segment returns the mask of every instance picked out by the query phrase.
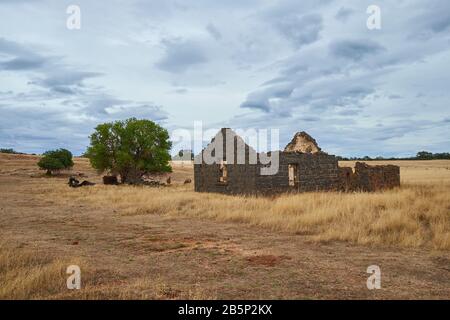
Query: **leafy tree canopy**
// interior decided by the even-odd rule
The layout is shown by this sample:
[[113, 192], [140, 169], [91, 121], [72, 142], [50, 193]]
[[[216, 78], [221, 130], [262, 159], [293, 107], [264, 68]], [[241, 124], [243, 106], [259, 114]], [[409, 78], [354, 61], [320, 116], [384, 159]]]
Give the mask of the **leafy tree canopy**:
[[170, 156], [169, 152], [171, 144], [167, 130], [155, 123], [149, 120], [139, 120], [135, 118], [131, 118], [124, 121], [117, 121], [98, 125], [95, 129], [95, 131], [90, 137], [90, 145], [86, 153], [93, 167], [101, 172], [108, 171], [115, 175], [120, 175], [122, 183], [135, 183], [140, 181], [143, 175], [147, 173], [166, 172], [171, 172], [171, 168], [169, 164]]
[[425, 151], [421, 151], [417, 153], [416, 158], [419, 159], [423, 159], [425, 160], [434, 158], [433, 157], [433, 153]]
[[67, 169], [72, 168], [74, 164], [72, 158], [72, 153], [65, 149], [59, 149], [55, 150], [46, 151], [43, 155], [43, 157], [39, 160], [38, 165], [41, 169], [47, 170], [47, 174], [51, 174], [54, 171], [58, 171], [63, 169]]

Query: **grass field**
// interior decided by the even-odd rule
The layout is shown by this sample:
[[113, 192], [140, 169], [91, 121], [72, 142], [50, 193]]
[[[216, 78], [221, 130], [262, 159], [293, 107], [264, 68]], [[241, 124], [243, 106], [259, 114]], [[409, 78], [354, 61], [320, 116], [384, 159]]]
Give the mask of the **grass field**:
[[[281, 196], [274, 198], [217, 195], [193, 192], [192, 184], [187, 187], [178, 184], [169, 188], [156, 189], [137, 187], [126, 187], [114, 188], [103, 186], [83, 189], [76, 193], [71, 190], [58, 191], [60, 197], [69, 203], [76, 201], [88, 201], [93, 205], [108, 206], [124, 215], [140, 215], [151, 214], [176, 216], [185, 215], [192, 217], [209, 218], [225, 221], [245, 223], [263, 227], [276, 231], [282, 230], [300, 234], [311, 235], [313, 239], [318, 241], [343, 240], [363, 244], [409, 246], [414, 247], [427, 246], [437, 249], [450, 249], [450, 161], [400, 161], [395, 164], [402, 166], [402, 187], [398, 189], [374, 193], [353, 193], [321, 192]], [[183, 171], [187, 175], [188, 167], [175, 167], [176, 177]], [[46, 197], [56, 192], [52, 187], [42, 197]], [[341, 165], [353, 166], [352, 162]]]
[[[175, 164], [171, 186], [162, 188], [102, 185], [100, 176], [89, 165], [87, 159], [76, 158], [73, 173], [83, 173], [88, 180], [99, 183], [95, 186], [75, 189], [67, 187], [67, 174], [49, 178], [36, 168], [36, 156], [0, 154], [1, 243], [0, 256], [0, 298], [149, 298], [153, 299], [212, 298], [450, 298], [450, 258], [450, 161], [398, 161], [390, 162], [401, 166], [402, 186], [397, 189], [374, 193], [309, 193], [268, 198], [258, 197], [229, 196], [194, 192], [192, 184], [183, 185], [185, 178], [193, 178], [192, 166]], [[64, 265], [83, 264], [85, 286], [79, 291], [66, 290]], [[365, 288], [365, 267], [380, 263], [387, 274], [383, 279], [383, 289], [373, 293]], [[350, 161], [342, 165], [353, 165]]]

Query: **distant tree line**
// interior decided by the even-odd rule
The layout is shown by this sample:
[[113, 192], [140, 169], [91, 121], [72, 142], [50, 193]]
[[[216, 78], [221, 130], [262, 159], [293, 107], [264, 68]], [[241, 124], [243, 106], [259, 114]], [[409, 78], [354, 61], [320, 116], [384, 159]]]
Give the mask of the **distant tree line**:
[[15, 154], [23, 154], [19, 152], [18, 152], [11, 148], [0, 148], [0, 153]]
[[367, 156], [361, 157], [347, 157], [337, 156], [338, 161], [359, 161], [382, 160], [450, 160], [450, 153], [434, 153], [426, 151], [419, 151], [415, 156], [411, 157], [384, 157], [380, 156], [374, 157]]

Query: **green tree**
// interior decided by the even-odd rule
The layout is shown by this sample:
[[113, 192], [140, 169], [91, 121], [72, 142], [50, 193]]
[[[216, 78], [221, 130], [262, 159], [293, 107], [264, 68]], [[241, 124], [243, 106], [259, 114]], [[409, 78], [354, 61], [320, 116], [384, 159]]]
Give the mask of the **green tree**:
[[425, 151], [421, 151], [417, 153], [416, 158], [422, 160], [428, 160], [433, 159], [433, 154], [430, 152]]
[[48, 175], [51, 175], [53, 172], [65, 169], [70, 169], [74, 164], [72, 158], [72, 153], [65, 149], [59, 149], [55, 150], [46, 151], [43, 155], [43, 157], [39, 160], [38, 165], [41, 169], [46, 170]]
[[87, 150], [86, 154], [94, 168], [101, 172], [108, 171], [114, 175], [120, 175], [121, 183], [137, 183], [141, 181], [143, 175], [148, 173], [165, 172], [171, 172], [171, 168], [169, 164], [170, 156], [169, 152], [171, 144], [167, 130], [155, 123], [149, 120], [140, 120], [133, 118], [122, 121], [101, 124], [96, 127], [95, 131], [90, 137], [90, 145]]
[[194, 155], [192, 151], [193, 150], [181, 150], [178, 153], [178, 157], [180, 158], [176, 160], [194, 160]]
[[1, 148], [0, 151], [0, 153], [16, 154], [19, 153], [14, 150], [15, 149], [10, 148]]

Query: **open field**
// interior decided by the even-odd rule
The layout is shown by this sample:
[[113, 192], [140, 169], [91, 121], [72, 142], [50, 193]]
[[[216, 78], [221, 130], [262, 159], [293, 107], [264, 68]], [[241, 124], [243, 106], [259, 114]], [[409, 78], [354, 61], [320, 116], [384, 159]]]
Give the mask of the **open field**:
[[[241, 197], [194, 193], [192, 184], [182, 185], [185, 178], [193, 178], [192, 166], [175, 164], [171, 187], [161, 188], [100, 185], [75, 189], [67, 187], [67, 175], [48, 178], [36, 166], [37, 156], [0, 154], [0, 298], [147, 298], [151, 299], [242, 298], [277, 298], [294, 299], [329, 298], [363, 299], [410, 298], [450, 298], [450, 161], [398, 161], [390, 162], [401, 166], [402, 188], [374, 193], [313, 193], [280, 196], [271, 198]], [[65, 286], [65, 268], [71, 264], [81, 265], [83, 289], [71, 292]], [[377, 264], [382, 269], [382, 289], [370, 291], [366, 288], [367, 266]], [[86, 174], [84, 178], [100, 184], [102, 178], [89, 165], [88, 159], [76, 158], [73, 172]], [[340, 165], [353, 165], [350, 161]]]

